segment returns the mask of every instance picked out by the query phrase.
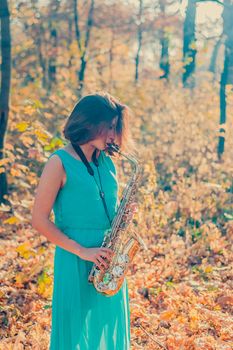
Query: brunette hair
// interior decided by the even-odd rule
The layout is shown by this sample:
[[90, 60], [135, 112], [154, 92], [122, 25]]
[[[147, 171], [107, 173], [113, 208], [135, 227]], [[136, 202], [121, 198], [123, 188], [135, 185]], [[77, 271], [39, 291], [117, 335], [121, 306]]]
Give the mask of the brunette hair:
[[110, 125], [113, 119], [118, 116], [116, 127], [116, 138], [115, 142], [119, 145], [122, 150], [133, 149], [133, 143], [129, 127], [129, 120], [132, 112], [130, 108], [108, 93], [104, 91], [86, 95], [79, 100], [73, 109], [64, 127], [63, 132], [65, 138], [73, 143], [76, 143], [80, 145], [84, 144], [94, 139], [98, 136], [105, 132]]

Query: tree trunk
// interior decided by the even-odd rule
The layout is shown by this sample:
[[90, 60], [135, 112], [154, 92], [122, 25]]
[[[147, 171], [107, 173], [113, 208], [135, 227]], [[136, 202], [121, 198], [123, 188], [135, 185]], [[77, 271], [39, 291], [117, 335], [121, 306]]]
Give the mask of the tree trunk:
[[[44, 23], [45, 22], [41, 21], [37, 24], [33, 22], [31, 26], [35, 30], [34, 37], [35, 43], [37, 50], [37, 52], [39, 63], [42, 69], [42, 87], [47, 90], [47, 84], [48, 80], [47, 73], [47, 56], [43, 54], [42, 46], [44, 38], [45, 38], [45, 32]], [[34, 12], [35, 13], [39, 12], [39, 10], [36, 5], [38, 4], [35, 1], [30, 3]]]
[[50, 92], [52, 88], [52, 86], [56, 83], [57, 63], [57, 56], [58, 48], [57, 50], [58, 45], [57, 28], [57, 20], [58, 22], [57, 15], [60, 5], [60, 1], [56, 0], [51, 2], [51, 14], [49, 23], [50, 37], [50, 45], [51, 45], [49, 54], [48, 63], [48, 92]]
[[70, 46], [72, 42], [73, 37], [73, 33], [72, 26], [73, 25], [72, 18], [70, 17], [67, 18], [68, 22], [68, 33], [67, 48], [69, 51], [70, 53], [71, 51], [69, 58], [68, 64], [68, 68], [71, 69], [72, 65], [72, 62], [74, 57], [72, 51], [70, 50]]
[[52, 47], [50, 49], [50, 55], [48, 61], [48, 91], [50, 92], [52, 87], [56, 82], [56, 66], [57, 48], [57, 29], [55, 28], [51, 28], [50, 33], [50, 42]]
[[[163, 27], [160, 31], [160, 40], [161, 48], [160, 63], [160, 67], [163, 72], [163, 73], [160, 77], [160, 79], [169, 79], [170, 68], [169, 59], [169, 39], [167, 34]], [[161, 13], [161, 15], [164, 19], [165, 15], [165, 5], [164, 0], [160, 0], [159, 2]]]
[[39, 62], [42, 69], [42, 87], [45, 89], [47, 89], [47, 69], [46, 59], [43, 55], [42, 48], [42, 40], [44, 32], [43, 23], [40, 23], [40, 28], [39, 33], [36, 38], [35, 41], [37, 48]]
[[164, 73], [160, 76], [160, 79], [164, 79], [164, 78], [168, 80], [169, 78], [170, 69], [169, 56], [169, 40], [167, 37], [165, 32], [163, 31], [162, 30], [161, 35], [160, 41], [161, 47], [160, 65], [161, 71], [162, 69]]
[[196, 12], [196, 0], [188, 0], [188, 2], [184, 24], [183, 31], [183, 66], [184, 70], [182, 79], [183, 81], [183, 86], [186, 87], [193, 88], [195, 85], [195, 80], [194, 76], [195, 68], [195, 59], [197, 51], [196, 48], [195, 26]]
[[87, 23], [86, 21], [86, 25], [85, 40], [83, 45], [81, 35], [79, 28], [79, 17], [77, 5], [77, 0], [74, 0], [74, 18], [75, 28], [76, 38], [78, 45], [80, 53], [80, 69], [77, 73], [79, 82], [78, 91], [77, 96], [78, 94], [78, 98], [82, 98], [82, 93], [84, 86], [85, 73], [87, 64], [87, 54], [89, 46], [90, 36], [91, 30], [93, 25], [93, 21], [94, 7], [95, 1], [91, 0], [91, 4], [89, 9]]
[[219, 137], [218, 148], [217, 150], [219, 160], [224, 152], [225, 138], [225, 127], [221, 125], [225, 125], [227, 118], [226, 112], [227, 110], [226, 89], [226, 85], [233, 84], [233, 3], [229, 0], [224, 0], [224, 8], [222, 16], [223, 18], [223, 34], [225, 38], [225, 50], [224, 65], [223, 70], [221, 76], [220, 87], [220, 129], [218, 131], [222, 133]]
[[[221, 75], [220, 86], [220, 126], [226, 123], [226, 86], [228, 71], [229, 59], [225, 49], [224, 67]], [[219, 136], [218, 149], [218, 158], [220, 159], [224, 151], [225, 137], [225, 129], [224, 127], [220, 127], [219, 132], [221, 132], [221, 135]]]
[[139, 0], [139, 8], [138, 19], [137, 36], [138, 41], [137, 42], [137, 50], [135, 60], [135, 83], [137, 83], [139, 78], [139, 69], [140, 57], [142, 45], [142, 20], [143, 4], [143, 0]]
[[[11, 78], [11, 45], [10, 22], [10, 17], [7, 0], [0, 0], [0, 9], [1, 31], [1, 53], [2, 57], [1, 72], [1, 80], [0, 103], [0, 162], [4, 157], [4, 141], [7, 129], [9, 109], [10, 84]], [[5, 198], [8, 194], [8, 186], [7, 181], [6, 172], [2, 172], [0, 175], [0, 203], [9, 204], [9, 201]]]
[[222, 43], [222, 36], [221, 36], [216, 43], [213, 50], [211, 58], [209, 67], [209, 71], [213, 73], [213, 79], [215, 78], [216, 70], [216, 66], [217, 58], [220, 47]]
[[113, 60], [114, 58], [113, 53], [114, 41], [115, 37], [115, 33], [114, 29], [112, 29], [111, 36], [111, 40], [109, 52], [109, 83], [108, 83], [110, 94], [114, 86], [113, 77]]

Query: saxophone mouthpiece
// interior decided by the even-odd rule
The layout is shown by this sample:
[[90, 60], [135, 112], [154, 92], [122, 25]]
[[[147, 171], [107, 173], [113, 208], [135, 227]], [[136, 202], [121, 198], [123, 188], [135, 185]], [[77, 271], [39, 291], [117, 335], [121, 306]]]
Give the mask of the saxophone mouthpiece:
[[119, 146], [117, 144], [113, 143], [107, 143], [107, 149], [106, 147], [107, 152], [111, 155], [115, 152], [118, 152], [119, 150]]

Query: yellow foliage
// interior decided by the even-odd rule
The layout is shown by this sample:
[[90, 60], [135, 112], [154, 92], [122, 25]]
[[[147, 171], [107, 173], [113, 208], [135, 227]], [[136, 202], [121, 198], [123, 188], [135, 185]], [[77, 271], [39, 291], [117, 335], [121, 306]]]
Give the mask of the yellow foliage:
[[[136, 257], [128, 276], [131, 301], [131, 311], [133, 343], [150, 350], [153, 346], [141, 329], [135, 326], [137, 321], [143, 322], [149, 333], [167, 340], [167, 347], [175, 350], [193, 348], [193, 332], [201, 334], [208, 340], [209, 320], [204, 313], [209, 310], [214, 319], [218, 319], [218, 334], [215, 345], [221, 347], [220, 340], [229, 339], [231, 310], [225, 298], [220, 304], [216, 298], [220, 292], [224, 295], [230, 290], [229, 280], [230, 272], [232, 229], [225, 230], [232, 219], [232, 140], [230, 123], [222, 126], [229, 132], [223, 161], [219, 162], [216, 155], [216, 142], [219, 112], [218, 107], [218, 95], [212, 85], [207, 83], [193, 93], [181, 88], [178, 82], [175, 86], [155, 79], [155, 71], [151, 70], [150, 76], [135, 88], [126, 78], [135, 70], [126, 64], [118, 70], [117, 55], [113, 61], [113, 83], [112, 93], [130, 105], [135, 113], [131, 127], [141, 159], [142, 167], [142, 180], [139, 190], [139, 211], [135, 215], [137, 229], [149, 248], [148, 252], [141, 251]], [[63, 145], [63, 139], [52, 135], [58, 135], [64, 121], [76, 100], [77, 75], [74, 66], [67, 72], [66, 67], [59, 68], [58, 82], [47, 99], [38, 80], [27, 86], [20, 89], [15, 89], [12, 95], [13, 109], [6, 148], [7, 158], [1, 161], [2, 168], [10, 166], [8, 177], [11, 188], [9, 199], [14, 207], [14, 216], [9, 217], [10, 206], [0, 206], [1, 223], [0, 234], [11, 238], [2, 240], [1, 259], [5, 259], [3, 273], [4, 285], [0, 297], [7, 306], [10, 301], [16, 310], [18, 305], [29, 318], [22, 317], [15, 323], [15, 316], [7, 308], [7, 316], [11, 327], [5, 328], [9, 342], [17, 328], [36, 330], [33, 323], [40, 324], [41, 315], [52, 316], [42, 307], [52, 295], [52, 275], [45, 271], [38, 277], [46, 262], [51, 263], [53, 258], [53, 247], [49, 244], [41, 246], [41, 238], [33, 232], [30, 226], [32, 204], [41, 169], [47, 157], [46, 151], [50, 152]], [[99, 88], [94, 64], [89, 66], [91, 74], [87, 75], [86, 92]], [[108, 67], [100, 53], [103, 70], [101, 77], [103, 85], [107, 87]], [[120, 59], [128, 50], [121, 44], [114, 52], [118, 52]], [[124, 185], [125, 175], [119, 162], [119, 183]], [[26, 299], [23, 303], [18, 296], [18, 288], [22, 289]], [[22, 106], [29, 93], [32, 99], [27, 107]], [[37, 337], [48, 333], [48, 328], [39, 329]], [[29, 333], [30, 341], [35, 345], [35, 334]], [[181, 72], [181, 64], [177, 61], [175, 70]], [[33, 246], [39, 247], [35, 254], [31, 242], [33, 236]], [[26, 115], [27, 121], [22, 124], [21, 117]], [[20, 132], [19, 137], [15, 138], [16, 128]], [[77, 47], [75, 42], [72, 49], [77, 52]], [[20, 288], [24, 282], [28, 282], [24, 288]], [[38, 98], [45, 102], [43, 107]], [[121, 59], [126, 63], [126, 56]], [[45, 106], [45, 111], [38, 110]], [[114, 80], [115, 73], [118, 80]]]
[[21, 286], [24, 281], [25, 281], [25, 277], [27, 280], [27, 276], [24, 274], [20, 272], [18, 274], [17, 272], [14, 278], [15, 278], [15, 284]]
[[40, 276], [39, 276], [38, 280], [38, 284], [37, 289], [38, 293], [44, 297], [45, 298], [51, 298], [53, 285], [52, 286], [52, 281], [53, 281], [51, 277], [50, 277], [44, 270]]
[[29, 125], [29, 123], [25, 122], [21, 122], [17, 124], [16, 125], [16, 129], [21, 132], [24, 132], [26, 129], [27, 131], [27, 129]]
[[210, 265], [209, 265], [205, 267], [204, 270], [205, 273], [209, 273], [213, 272], [213, 267]]
[[22, 244], [17, 247], [16, 250], [20, 255], [22, 257], [26, 259], [28, 259], [33, 256], [35, 256], [35, 252], [30, 248], [32, 248], [30, 243], [28, 242], [26, 242]]
[[189, 312], [189, 316], [191, 321], [195, 321], [199, 319], [198, 313], [197, 310], [193, 309], [192, 308]]
[[19, 217], [13, 216], [12, 216], [9, 218], [4, 220], [3, 223], [6, 224], [15, 225], [13, 224], [17, 224], [21, 221], [17, 218]]
[[166, 310], [168, 311], [163, 311], [165, 312], [161, 313], [160, 318], [163, 320], [168, 321], [172, 319], [176, 316], [176, 312], [175, 314], [174, 310]]
[[220, 305], [216, 305], [212, 308], [217, 311], [221, 310], [221, 306]]
[[33, 131], [35, 132], [35, 134], [40, 141], [45, 142], [49, 139], [50, 136], [44, 132], [40, 130], [36, 129], [38, 130]]
[[45, 151], [48, 151], [53, 150], [57, 148], [62, 147], [64, 145], [62, 140], [60, 138], [56, 137], [52, 138], [48, 146], [47, 144], [44, 148]]

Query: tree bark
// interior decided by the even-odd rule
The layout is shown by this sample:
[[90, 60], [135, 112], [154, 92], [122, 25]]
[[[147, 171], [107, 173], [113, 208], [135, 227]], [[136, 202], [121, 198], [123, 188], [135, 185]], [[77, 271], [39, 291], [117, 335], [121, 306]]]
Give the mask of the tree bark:
[[82, 44], [81, 34], [79, 28], [79, 17], [77, 5], [77, 0], [74, 0], [74, 18], [75, 28], [76, 38], [78, 45], [80, 53], [80, 68], [77, 74], [79, 83], [78, 90], [78, 97], [81, 98], [84, 85], [85, 72], [87, 64], [87, 54], [89, 46], [90, 37], [91, 31], [93, 24], [93, 18], [95, 1], [91, 0], [91, 4], [89, 9], [88, 16], [86, 24], [86, 28], [84, 44]]
[[135, 83], [137, 83], [139, 79], [139, 69], [140, 57], [142, 45], [142, 20], [143, 4], [143, 0], [139, 0], [139, 9], [138, 18], [137, 35], [137, 50], [135, 60]]
[[114, 60], [113, 51], [114, 46], [115, 32], [113, 27], [111, 34], [111, 39], [109, 53], [109, 82], [108, 84], [110, 93], [111, 93], [113, 86], [114, 88], [113, 73], [113, 58]]
[[[11, 44], [10, 21], [10, 16], [9, 11], [8, 4], [7, 0], [0, 0], [0, 10], [1, 32], [1, 53], [2, 57], [1, 72], [1, 80], [0, 103], [0, 160], [4, 159], [4, 141], [7, 130], [8, 119], [9, 109], [10, 87], [11, 77]], [[6, 198], [8, 194], [8, 188], [6, 172], [2, 172], [0, 175], [0, 203], [9, 204], [9, 202]]]
[[[68, 17], [67, 19], [68, 23], [68, 33], [67, 48], [69, 51], [70, 53], [70, 46], [72, 42], [73, 34], [73, 24], [72, 17]], [[72, 63], [74, 56], [73, 58], [73, 54], [71, 51], [68, 63], [68, 67], [69, 69], [72, 67]]]
[[185, 87], [193, 88], [195, 85], [195, 80], [194, 76], [195, 68], [195, 59], [197, 51], [196, 48], [195, 24], [196, 14], [196, 0], [188, 0], [188, 2], [184, 24], [183, 31], [183, 66], [184, 70], [182, 79], [184, 88]]
[[49, 23], [50, 37], [50, 45], [51, 45], [49, 54], [48, 63], [48, 92], [50, 92], [52, 88], [52, 86], [56, 83], [57, 63], [58, 42], [57, 24], [58, 18], [57, 20], [57, 15], [60, 5], [60, 1], [56, 0], [53, 0], [51, 4], [51, 14]]
[[224, 154], [225, 136], [225, 129], [224, 124], [226, 123], [227, 117], [226, 111], [227, 111], [226, 89], [226, 85], [233, 84], [233, 4], [231, 0], [224, 0], [224, 7], [222, 16], [223, 18], [223, 35], [225, 39], [224, 65], [223, 70], [221, 75], [220, 88], [220, 127], [219, 131], [221, 134], [219, 137], [217, 152], [218, 154], [218, 159], [221, 159], [223, 152]]
[[[161, 48], [160, 63], [160, 67], [163, 72], [163, 73], [160, 77], [160, 79], [169, 79], [170, 68], [169, 57], [169, 39], [163, 27], [160, 31], [160, 40]], [[164, 19], [165, 15], [165, 5], [164, 0], [160, 0], [159, 2], [161, 13], [161, 15]]]
[[216, 71], [216, 66], [217, 58], [220, 47], [222, 43], [222, 36], [221, 36], [216, 43], [213, 50], [212, 55], [210, 60], [209, 71], [213, 73], [213, 78], [215, 77]]
[[42, 69], [42, 87], [45, 89], [47, 89], [47, 80], [48, 82], [47, 75], [47, 68], [46, 59], [43, 54], [42, 47], [42, 42], [44, 34], [44, 30], [43, 23], [40, 23], [39, 28], [39, 32], [35, 39], [35, 41], [37, 48], [37, 52], [40, 65]]

